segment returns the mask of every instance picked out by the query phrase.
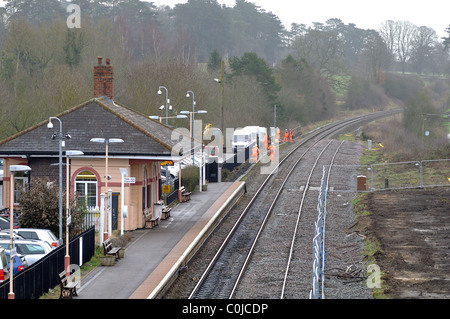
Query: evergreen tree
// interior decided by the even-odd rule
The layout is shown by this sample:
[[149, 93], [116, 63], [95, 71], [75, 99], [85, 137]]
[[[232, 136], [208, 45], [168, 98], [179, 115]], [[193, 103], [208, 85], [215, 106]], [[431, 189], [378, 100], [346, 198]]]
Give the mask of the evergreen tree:
[[208, 68], [212, 71], [215, 71], [220, 70], [221, 67], [222, 57], [218, 51], [217, 50], [213, 50], [210, 56], [208, 64]]
[[443, 37], [444, 41], [443, 43], [444, 45], [446, 50], [450, 48], [450, 24], [448, 28], [446, 28], [446, 32], [448, 33], [448, 37], [444, 38]]
[[67, 65], [71, 67], [79, 65], [82, 59], [81, 56], [84, 44], [83, 34], [78, 30], [68, 28], [67, 31], [64, 45], [63, 47], [65, 55], [65, 60], [64, 60]]
[[277, 97], [277, 92], [279, 92], [281, 88], [277, 82], [273, 74], [273, 69], [269, 67], [267, 63], [254, 52], [248, 53], [247, 51], [241, 58], [235, 57], [230, 60], [230, 67], [232, 68], [233, 72], [232, 76], [247, 75], [251, 76], [255, 76], [257, 81], [261, 84], [271, 104], [275, 104]]
[[6, 3], [5, 7], [11, 19], [22, 19], [34, 25], [38, 25], [44, 22], [48, 22], [59, 17], [60, 18], [66, 15], [65, 11], [59, 0], [5, 0], [4, 2]]

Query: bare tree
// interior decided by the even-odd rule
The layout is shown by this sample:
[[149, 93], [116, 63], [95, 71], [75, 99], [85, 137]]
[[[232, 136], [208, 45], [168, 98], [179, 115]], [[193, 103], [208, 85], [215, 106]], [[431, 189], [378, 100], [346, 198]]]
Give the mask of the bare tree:
[[360, 62], [360, 69], [365, 75], [368, 80], [382, 84], [381, 70], [388, 66], [392, 57], [391, 53], [387, 47], [386, 43], [380, 35], [379, 33], [373, 30], [368, 30], [365, 42], [363, 49], [361, 53]]
[[381, 24], [381, 26], [379, 30], [379, 33], [384, 41], [386, 45], [387, 51], [390, 57], [388, 61], [387, 67], [389, 67], [389, 64], [395, 59], [396, 53], [396, 48], [397, 28], [397, 23], [391, 20], [387, 20]]
[[433, 52], [438, 42], [438, 38], [435, 30], [426, 26], [422, 26], [417, 29], [417, 31], [413, 40], [413, 46], [412, 50], [411, 59], [414, 63], [417, 73], [422, 73], [429, 63], [432, 58]]
[[401, 63], [402, 73], [405, 73], [405, 68], [406, 64], [410, 58], [412, 52], [414, 40], [417, 32], [417, 27], [412, 23], [408, 21], [399, 21], [395, 22], [391, 20], [386, 20], [381, 26], [379, 32], [385, 42], [387, 46], [388, 52], [394, 57]]
[[410, 59], [412, 51], [414, 39], [417, 33], [417, 27], [409, 21], [401, 21], [397, 23], [397, 35], [396, 40], [397, 54], [401, 64], [403, 75], [405, 72], [406, 62]]
[[314, 29], [310, 28], [307, 33], [297, 36], [293, 44], [293, 47], [296, 53], [296, 58], [299, 60], [304, 59], [320, 71], [323, 76], [328, 77], [335, 74], [339, 74], [344, 69], [343, 60], [344, 53], [343, 50], [343, 41], [337, 31], [328, 29], [321, 24], [315, 23]]

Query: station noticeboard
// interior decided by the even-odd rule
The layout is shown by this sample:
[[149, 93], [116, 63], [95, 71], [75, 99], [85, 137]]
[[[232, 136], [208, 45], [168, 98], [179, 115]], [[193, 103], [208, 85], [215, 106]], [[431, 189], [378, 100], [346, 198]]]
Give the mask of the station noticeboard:
[[167, 194], [170, 193], [170, 185], [163, 185], [162, 188], [163, 193]]

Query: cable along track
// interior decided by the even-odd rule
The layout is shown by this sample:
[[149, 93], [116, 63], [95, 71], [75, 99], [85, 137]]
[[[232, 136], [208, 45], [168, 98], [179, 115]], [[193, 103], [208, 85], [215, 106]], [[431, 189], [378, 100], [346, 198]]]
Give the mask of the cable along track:
[[[264, 228], [286, 184], [300, 162], [313, 147], [322, 140], [333, 135], [347, 126], [377, 117], [386, 116], [394, 112], [381, 113], [362, 116], [354, 119], [337, 122], [311, 132], [309, 136], [305, 138], [288, 154], [282, 159], [272, 173], [265, 180], [246, 207], [194, 288], [188, 299], [230, 299], [234, 296], [247, 267], [253, 251]], [[294, 253], [295, 240], [304, 200], [309, 186], [305, 184], [294, 232], [290, 231], [292, 239], [283, 278], [280, 285], [278, 296], [272, 295], [266, 298], [286, 298], [285, 290], [289, 283], [294, 281], [289, 278], [292, 257]], [[329, 142], [316, 158], [315, 167], [320, 157], [332, 142]], [[313, 169], [311, 169], [308, 180], [308, 185], [311, 179]], [[275, 276], [274, 273], [267, 272], [267, 277]], [[312, 239], [308, 239], [310, 249]], [[277, 242], [277, 237], [271, 239]], [[312, 259], [307, 257], [310, 264]]]

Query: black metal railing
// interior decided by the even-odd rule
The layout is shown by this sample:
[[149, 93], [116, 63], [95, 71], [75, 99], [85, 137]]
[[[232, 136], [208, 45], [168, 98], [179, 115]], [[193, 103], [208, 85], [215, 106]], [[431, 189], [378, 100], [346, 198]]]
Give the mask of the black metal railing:
[[[37, 299], [59, 284], [58, 276], [64, 269], [64, 258], [66, 254], [66, 245], [61, 245], [43, 258], [13, 277], [13, 290], [15, 295], [15, 299]], [[95, 227], [92, 227], [71, 240], [69, 244], [69, 253], [71, 260], [71, 264], [80, 266], [89, 261], [95, 253]], [[9, 279], [0, 286], [0, 299], [7, 299], [9, 291]]]

